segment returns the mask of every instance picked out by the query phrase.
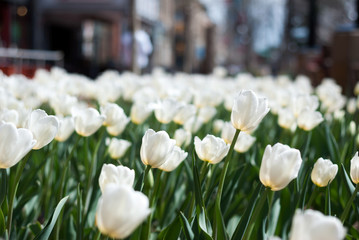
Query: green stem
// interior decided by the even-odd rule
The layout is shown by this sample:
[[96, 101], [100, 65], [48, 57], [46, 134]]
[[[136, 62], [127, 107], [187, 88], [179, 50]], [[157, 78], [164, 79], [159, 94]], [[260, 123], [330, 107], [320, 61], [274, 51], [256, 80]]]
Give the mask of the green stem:
[[150, 165], [146, 165], [146, 167], [144, 171], [144, 174], [142, 179], [141, 186], [139, 191], [142, 192], [143, 190], [144, 185], [145, 181], [146, 178], [151, 168], [151, 167]]
[[252, 224], [253, 226], [254, 221], [258, 219], [258, 216], [261, 211], [264, 204], [267, 198], [268, 193], [271, 191], [270, 188], [265, 188], [264, 192], [261, 193], [260, 198], [254, 210], [253, 215], [252, 215], [246, 228], [243, 237], [243, 239], [250, 239], [251, 233], [253, 228]]
[[355, 189], [351, 197], [346, 205], [346, 206], [341, 217], [342, 224], [343, 223], [344, 223], [346, 219], [353, 202], [359, 190], [359, 184], [357, 184]]
[[11, 174], [9, 175], [10, 179], [9, 196], [9, 203], [7, 225], [7, 229], [9, 237], [11, 236], [11, 229], [13, 213], [13, 205], [20, 179], [24, 168], [31, 154], [31, 151], [30, 151], [19, 164], [17, 167], [15, 174], [15, 178], [13, 182], [11, 180]]
[[240, 131], [241, 130], [237, 129], [234, 136], [228, 153], [225, 159], [224, 165], [222, 170], [221, 172], [219, 185], [216, 200], [216, 204], [219, 205], [220, 205], [221, 198], [223, 190], [224, 182], [228, 168], [229, 164], [233, 151], [234, 147], [239, 135]]
[[318, 193], [319, 189], [319, 186], [318, 188], [315, 184], [314, 187], [314, 189], [308, 202], [306, 206], [308, 207], [306, 208], [310, 208], [312, 204], [312, 203], [316, 197]]
[[331, 215], [331, 210], [330, 195], [330, 184], [328, 184], [326, 188], [326, 192], [325, 207], [325, 215]]

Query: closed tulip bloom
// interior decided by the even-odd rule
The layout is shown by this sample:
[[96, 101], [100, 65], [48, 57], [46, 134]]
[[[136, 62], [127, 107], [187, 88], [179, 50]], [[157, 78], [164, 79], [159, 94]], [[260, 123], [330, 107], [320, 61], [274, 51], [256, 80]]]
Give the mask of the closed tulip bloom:
[[56, 140], [60, 142], [63, 142], [67, 140], [71, 135], [74, 132], [75, 128], [74, 124], [74, 120], [72, 116], [68, 116], [68, 117], [61, 118], [60, 116], [59, 121], [59, 128], [56, 136], [55, 137]]
[[319, 158], [316, 163], [315, 163], [311, 174], [311, 178], [314, 184], [315, 184], [319, 187], [324, 187], [328, 185], [335, 177], [338, 171], [338, 167], [335, 163], [334, 165], [330, 160]]
[[150, 214], [149, 201], [147, 197], [142, 193], [134, 190], [133, 188], [123, 184], [118, 185], [114, 184], [108, 184], [98, 202], [96, 213], [96, 224], [102, 234], [108, 235], [112, 238], [124, 239], [130, 235], [146, 218]]
[[118, 105], [114, 103], [107, 103], [103, 106], [101, 106], [100, 110], [102, 115], [106, 117], [103, 123], [104, 126], [111, 126], [116, 125], [119, 121], [128, 120], [127, 116], [125, 114], [124, 110]]
[[301, 156], [299, 150], [290, 147], [277, 142], [273, 147], [268, 145], [265, 149], [260, 168], [260, 180], [264, 186], [271, 188], [272, 191], [277, 191], [282, 189], [286, 187], [291, 181], [297, 177], [302, 161]]
[[249, 90], [243, 90], [236, 96], [232, 110], [231, 117], [231, 122], [235, 128], [246, 132], [250, 132], [257, 128], [257, 127], [268, 112], [269, 112], [268, 101], [266, 98], [259, 98], [253, 91]]
[[203, 125], [203, 120], [199, 118], [194, 116], [187, 120], [183, 126], [184, 129], [192, 133], [193, 134], [199, 131], [199, 130]]
[[324, 119], [321, 113], [317, 111], [305, 110], [298, 116], [297, 123], [298, 123], [298, 127], [306, 131], [310, 131], [311, 130], [320, 124]]
[[117, 136], [121, 134], [125, 129], [130, 120], [129, 118], [124, 115], [124, 118], [120, 119], [116, 124], [109, 126], [108, 125], [106, 129], [109, 134], [113, 136]]
[[298, 209], [295, 214], [292, 223], [290, 234], [290, 240], [340, 240], [344, 239], [346, 234], [346, 230], [341, 222], [338, 218], [331, 216], [326, 216], [320, 212], [315, 210], [309, 209], [302, 211]]
[[354, 156], [351, 160], [350, 173], [351, 178], [354, 183], [357, 184], [359, 183], [359, 161], [358, 152], [356, 152]]
[[216, 115], [217, 111], [215, 107], [202, 107], [201, 109], [200, 107], [198, 114], [198, 118], [199, 118], [205, 123], [209, 122], [212, 118]]
[[180, 147], [186, 147], [190, 144], [192, 139], [192, 133], [182, 128], [179, 129], [177, 129], [174, 134], [174, 138], [176, 141], [176, 145]]
[[33, 148], [34, 149], [40, 149], [50, 143], [55, 137], [58, 131], [59, 126], [59, 122], [56, 116], [49, 116], [45, 111], [40, 109], [35, 109], [37, 110], [32, 111], [26, 124], [26, 128], [28, 128], [32, 133], [37, 142]]
[[196, 136], [194, 140], [195, 148], [195, 150], [198, 156], [201, 160], [206, 161], [212, 164], [215, 164], [220, 162], [228, 153], [229, 149], [229, 145], [227, 145], [223, 139], [216, 137], [212, 135], [207, 135], [206, 137], [201, 140]]
[[122, 139], [112, 138], [109, 144], [108, 150], [109, 154], [112, 159], [118, 159], [124, 156], [124, 155], [130, 146], [131, 146], [131, 142]]
[[173, 171], [176, 167], [177, 169], [178, 165], [184, 161], [188, 155], [189, 154], [180, 148], [181, 147], [175, 146], [173, 150], [168, 156], [165, 162], [160, 166], [158, 168], [164, 171], [168, 172]]
[[145, 165], [149, 165], [153, 168], [157, 168], [163, 164], [164, 164], [168, 156], [172, 152], [175, 145], [175, 140], [169, 138], [169, 135], [164, 131], [160, 131], [156, 132], [152, 129], [148, 129], [142, 139], [142, 143], [140, 151], [141, 160]]
[[103, 193], [107, 184], [118, 184], [116, 185], [123, 184], [132, 187], [134, 182], [135, 176], [135, 172], [127, 167], [123, 166], [116, 166], [112, 164], [104, 164], [102, 167], [101, 172], [99, 178], [99, 185], [102, 193]]
[[221, 138], [228, 144], [232, 144], [231, 143], [235, 134], [236, 130], [230, 122], [224, 122], [223, 125], [221, 134]]
[[192, 104], [186, 104], [181, 106], [180, 106], [176, 114], [173, 119], [174, 122], [178, 124], [183, 125], [185, 122], [196, 114], [197, 108]]
[[82, 136], [87, 137], [95, 133], [102, 125], [105, 119], [105, 117], [104, 116], [99, 114], [99, 113], [96, 109], [92, 108], [87, 108], [85, 109], [81, 109], [76, 112], [75, 115], [74, 119], [75, 123], [75, 129], [78, 134]]
[[142, 103], [134, 103], [131, 108], [130, 113], [130, 117], [132, 122], [136, 124], [141, 124], [149, 117], [153, 110], [149, 105], [150, 104]]
[[252, 145], [253, 145], [256, 140], [256, 138], [252, 136], [251, 135], [244, 132], [240, 132], [235, 145], [234, 148], [234, 150], [240, 153], [242, 153], [247, 152]]
[[215, 121], [214, 119], [213, 125], [213, 129], [214, 133], [220, 133], [222, 130], [225, 122], [221, 119], [216, 119]]
[[297, 124], [295, 116], [289, 108], [280, 108], [278, 111], [278, 125], [283, 128], [286, 129], [288, 129], [294, 132], [294, 131], [297, 127]]
[[0, 168], [8, 168], [13, 166], [19, 162], [35, 145], [37, 141], [33, 137], [32, 133], [27, 129], [22, 129], [24, 128], [17, 129], [13, 123], [8, 123], [0, 122]]
[[154, 112], [155, 114], [156, 119], [160, 122], [166, 124], [172, 121], [178, 111], [180, 106], [178, 102], [176, 100], [170, 99], [164, 99], [156, 104]]

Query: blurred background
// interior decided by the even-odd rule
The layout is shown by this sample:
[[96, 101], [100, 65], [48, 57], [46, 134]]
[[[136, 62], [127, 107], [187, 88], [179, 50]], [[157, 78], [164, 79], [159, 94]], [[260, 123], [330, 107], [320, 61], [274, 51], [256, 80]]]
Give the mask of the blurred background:
[[[231, 76], [241, 72], [250, 72], [256, 75], [277, 74], [288, 74], [292, 76], [300, 74], [308, 75], [316, 86], [324, 77], [332, 77], [347, 89], [352, 88], [359, 79], [359, 0], [175, 0], [0, 0], [0, 68], [5, 74], [22, 73], [31, 78], [37, 68], [49, 68], [54, 65], [64, 67], [67, 71], [84, 74], [92, 78], [107, 69], [114, 69], [121, 72], [129, 70], [139, 73], [148, 73], [155, 67], [162, 67], [170, 72], [211, 73], [216, 66], [222, 66]], [[136, 44], [132, 44], [134, 38]]]

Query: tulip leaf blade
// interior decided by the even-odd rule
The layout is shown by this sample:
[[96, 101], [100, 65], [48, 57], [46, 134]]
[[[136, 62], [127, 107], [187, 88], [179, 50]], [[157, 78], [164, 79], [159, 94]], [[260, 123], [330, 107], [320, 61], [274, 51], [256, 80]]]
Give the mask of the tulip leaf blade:
[[249, 221], [254, 211], [254, 209], [256, 205], [257, 199], [262, 188], [262, 184], [258, 184], [253, 192], [250, 200], [249, 201], [250, 204], [249, 205], [246, 209], [246, 210], [242, 216], [233, 234], [231, 239], [235, 240], [236, 239], [242, 239], [244, 235], [246, 228], [248, 227]]
[[343, 164], [344, 163], [341, 163], [343, 175], [344, 175], [344, 178], [347, 184], [349, 190], [352, 195], [355, 190], [355, 187], [351, 181], [351, 180], [347, 173]]
[[178, 216], [174, 221], [163, 230], [159, 233], [158, 238], [160, 240], [176, 240], [179, 238], [181, 231], [181, 224], [180, 219]]
[[193, 240], [195, 237], [190, 225], [190, 224], [187, 219], [181, 211], [179, 212], [180, 216], [180, 219], [183, 231], [184, 231], [185, 236], [187, 240]]
[[219, 204], [215, 204], [215, 224], [214, 228], [216, 229], [214, 232], [216, 236], [213, 237], [216, 239], [221, 239], [225, 240], [228, 239], [228, 235], [227, 235], [225, 226], [222, 214], [220, 209], [220, 205]]
[[[201, 187], [198, 170], [195, 162], [196, 160], [196, 158], [193, 150], [192, 164], [193, 178], [194, 185], [195, 197], [197, 209], [197, 215], [199, 215], [200, 210], [204, 205], [202, 195]], [[203, 164], [205, 164], [204, 162]]]
[[3, 235], [6, 229], [5, 224], [5, 219], [2, 211], [0, 207], [0, 235]]
[[60, 200], [60, 201], [56, 207], [54, 212], [51, 217], [51, 220], [49, 220], [45, 227], [42, 230], [34, 239], [35, 240], [44, 240], [48, 239], [56, 223], [57, 219], [60, 214], [62, 209], [67, 201], [69, 197], [70, 196], [67, 196]]
[[6, 169], [2, 169], [0, 170], [1, 176], [1, 183], [0, 200], [0, 206], [1, 206], [7, 194], [7, 176]]

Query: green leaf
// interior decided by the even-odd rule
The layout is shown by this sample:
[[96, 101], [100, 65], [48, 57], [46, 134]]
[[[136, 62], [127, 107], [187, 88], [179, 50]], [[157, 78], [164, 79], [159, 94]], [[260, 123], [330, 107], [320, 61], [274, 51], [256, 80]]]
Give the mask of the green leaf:
[[5, 219], [2, 211], [0, 207], [0, 235], [2, 236], [4, 233], [6, 229], [5, 224]]
[[39, 239], [44, 240], [48, 239], [56, 223], [58, 217], [61, 211], [69, 197], [70, 196], [67, 196], [62, 199], [61, 200], [56, 207], [51, 219], [42, 230], [34, 239], [35, 240]]
[[180, 217], [176, 217], [174, 221], [163, 230], [162, 230], [158, 236], [158, 239], [161, 240], [176, 240], [179, 238], [181, 231], [181, 226]]
[[271, 208], [271, 212], [269, 222], [268, 228], [266, 232], [267, 237], [270, 237], [274, 235], [278, 221], [280, 213], [281, 207], [280, 202], [280, 198], [278, 198], [275, 202]]
[[354, 190], [355, 192], [355, 187], [352, 182], [351, 179], [348, 175], [342, 162], [341, 164], [342, 168], [342, 172], [344, 176], [345, 180], [347, 184], [347, 186], [351, 194], [353, 194]]
[[28, 227], [31, 231], [34, 236], [38, 235], [41, 231], [42, 230], [42, 226], [40, 222], [37, 221], [37, 222], [28, 226]]
[[192, 164], [193, 178], [194, 185], [195, 197], [197, 209], [197, 215], [199, 215], [199, 211], [204, 205], [203, 201], [200, 181], [198, 172], [195, 161], [196, 161], [195, 155], [193, 150]]
[[213, 227], [217, 230], [214, 231], [216, 235], [215, 238], [215, 239], [219, 239], [223, 240], [228, 239], [228, 235], [227, 235], [223, 218], [220, 208], [220, 206], [221, 205], [217, 204], [215, 206], [215, 224], [217, 225]]
[[190, 225], [187, 219], [182, 212], [179, 212], [180, 215], [180, 219], [182, 227], [183, 230], [186, 238], [187, 240], [191, 239], [190, 240], [194, 239], [194, 237], [195, 237]]
[[0, 187], [1, 185], [0, 194], [0, 206], [2, 205], [3, 201], [5, 198], [7, 194], [7, 174], [6, 169], [2, 169], [0, 170], [1, 178], [1, 183]]
[[262, 184], [258, 184], [255, 190], [252, 194], [251, 198], [249, 201], [249, 205], [244, 213], [241, 218], [233, 235], [231, 239], [235, 240], [238, 239], [242, 239], [245, 231], [248, 226], [249, 221], [253, 213], [257, 200], [259, 194], [261, 189], [262, 189]]

